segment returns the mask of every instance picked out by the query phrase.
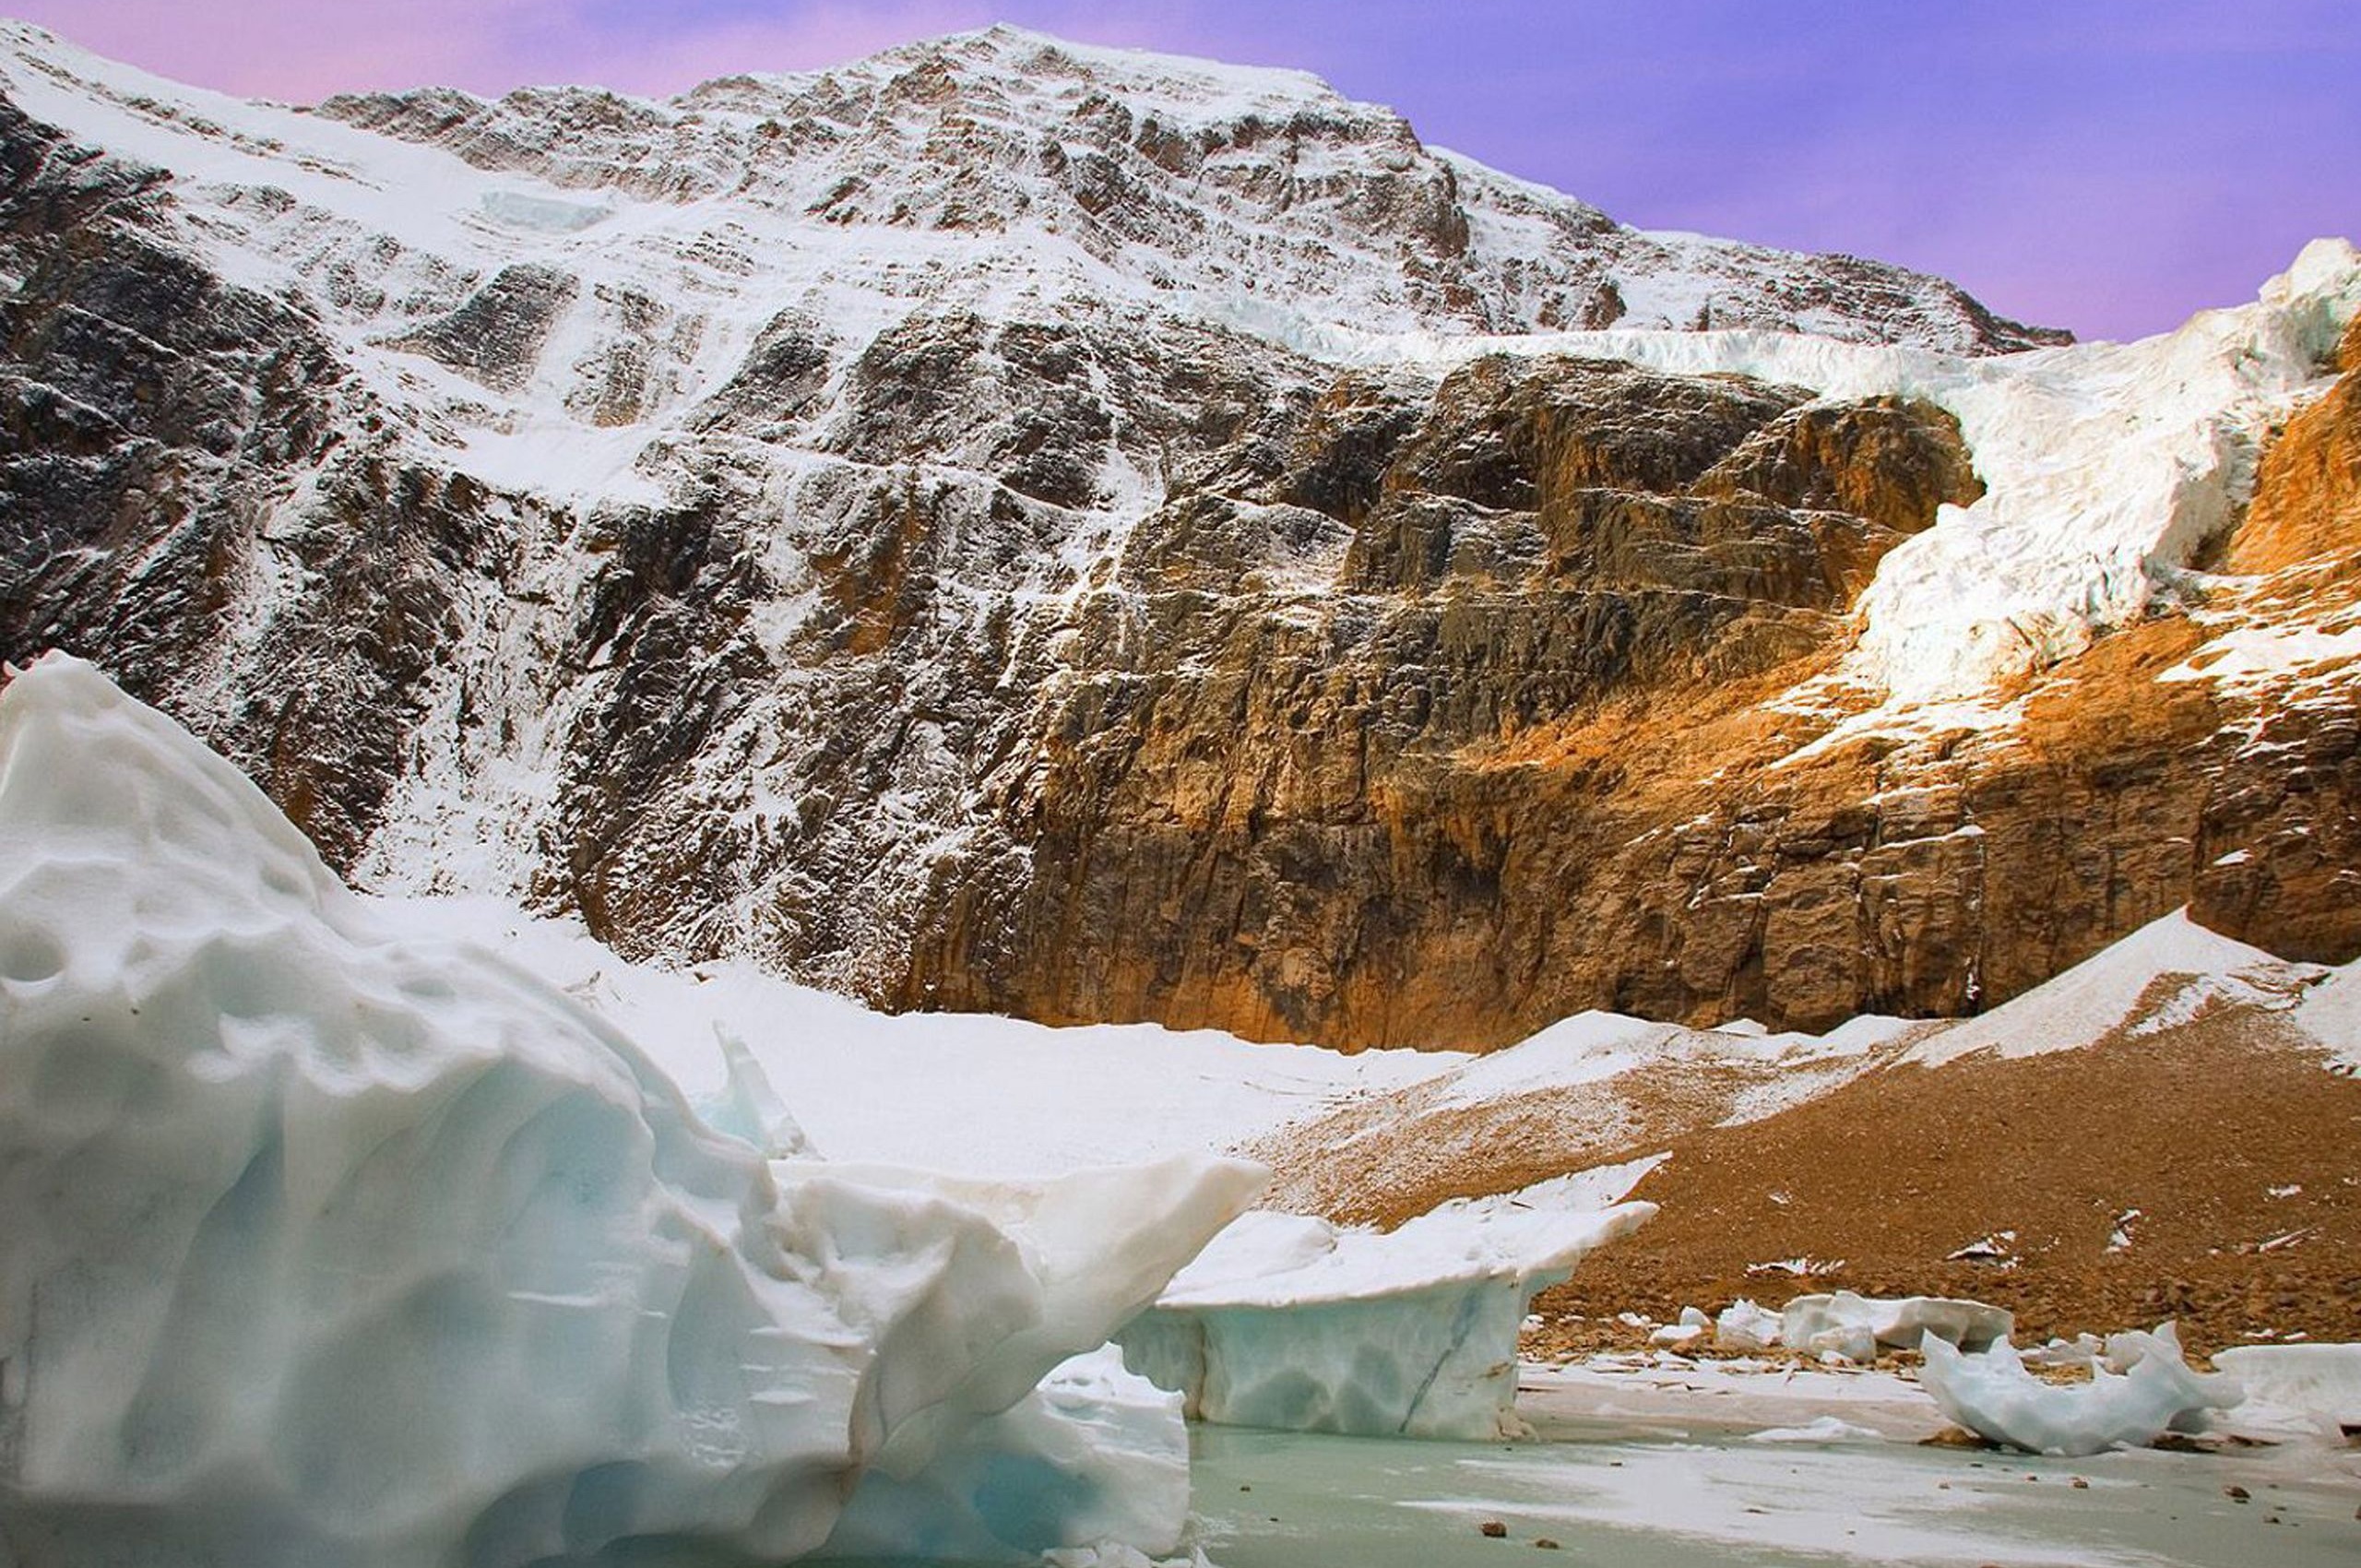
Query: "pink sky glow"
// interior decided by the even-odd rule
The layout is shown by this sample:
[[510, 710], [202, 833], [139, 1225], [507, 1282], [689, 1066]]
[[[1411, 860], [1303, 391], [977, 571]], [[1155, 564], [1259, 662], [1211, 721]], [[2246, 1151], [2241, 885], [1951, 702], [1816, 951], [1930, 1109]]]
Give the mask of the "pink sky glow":
[[821, 68], [912, 40], [1006, 20], [1074, 39], [1312, 70], [1350, 96], [1396, 107], [1428, 140], [1584, 197], [1627, 222], [1889, 259], [1954, 278], [2001, 313], [2107, 338], [2165, 330], [2197, 308], [2244, 301], [2312, 236], [2361, 232], [2361, 5], [2337, 0], [2052, 0], [2039, 8], [1829, 0], [384, 0], [324, 6], [311, 0], [17, 0], [17, 13], [91, 49], [182, 80], [249, 96], [310, 101], [338, 91], [448, 84], [492, 95], [517, 86], [578, 82], [660, 96], [730, 72]]

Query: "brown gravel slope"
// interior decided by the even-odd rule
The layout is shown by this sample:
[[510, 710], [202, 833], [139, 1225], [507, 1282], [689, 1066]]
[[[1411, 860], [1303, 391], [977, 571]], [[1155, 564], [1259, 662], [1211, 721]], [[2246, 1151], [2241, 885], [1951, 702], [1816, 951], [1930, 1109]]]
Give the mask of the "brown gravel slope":
[[[1637, 1190], [1663, 1210], [1647, 1229], [1587, 1260], [1572, 1281], [1543, 1297], [1545, 1316], [1641, 1311], [1664, 1318], [1690, 1302], [1714, 1309], [1743, 1294], [1773, 1306], [1803, 1290], [1845, 1287], [1874, 1294], [1936, 1293], [1971, 1296], [2015, 1310], [2022, 1340], [2176, 1318], [2197, 1348], [2239, 1343], [2264, 1331], [2361, 1339], [2361, 1082], [2334, 1075], [2276, 1020], [2225, 1008], [2183, 1028], [2028, 1059], [1973, 1057], [1940, 1067], [1897, 1066], [1866, 1075], [1821, 1099], [1751, 1125], [1702, 1130], [1671, 1143], [1673, 1157]], [[1748, 1265], [1797, 1256], [1843, 1261], [1843, 1267], [1808, 1283], [1784, 1274], [1749, 1274]], [[2009, 1229], [2014, 1265], [1945, 1260], [1973, 1241]], [[2117, 1218], [2134, 1208], [2129, 1248], [2108, 1250]]]
[[[1596, 1342], [1596, 1329], [1560, 1322], [1635, 1311], [1666, 1320], [1686, 1304], [1715, 1310], [1742, 1295], [1775, 1308], [1795, 1293], [1833, 1289], [1973, 1296], [2016, 1311], [2023, 1340], [2178, 1319], [2193, 1348], [2208, 1349], [2272, 1333], [2361, 1340], [2361, 1081], [2333, 1073], [2319, 1048], [2278, 1012], [2218, 1002], [2175, 1024], [2142, 1007], [2145, 1033], [2128, 1026], [2089, 1047], [2010, 1060], [1987, 1051], [1931, 1067], [1908, 1063], [1906, 1040], [1803, 1087], [1802, 1103], [1735, 1126], [1722, 1124], [1754, 1082], [1723, 1065], [1665, 1062], [1603, 1085], [1446, 1110], [1423, 1087], [1355, 1102], [1252, 1150], [1278, 1165], [1280, 1204], [1388, 1225], [1457, 1194], [1503, 1191], [1569, 1170], [1669, 1150], [1635, 1193], [1662, 1207], [1650, 1226], [1586, 1260], [1572, 1281], [1543, 1295], [1541, 1352]], [[1950, 1260], [1968, 1244], [2006, 1230], [2009, 1263]], [[1808, 1278], [1749, 1268], [1798, 1256], [1843, 1265]], [[2109, 1249], [2118, 1218], [2133, 1209], [2128, 1247]]]

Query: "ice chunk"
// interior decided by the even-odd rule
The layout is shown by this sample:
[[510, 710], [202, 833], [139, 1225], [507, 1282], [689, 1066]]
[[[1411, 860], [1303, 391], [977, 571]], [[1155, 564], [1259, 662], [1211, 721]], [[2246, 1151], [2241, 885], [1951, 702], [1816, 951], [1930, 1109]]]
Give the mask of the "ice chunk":
[[1849, 1290], [1794, 1298], [1782, 1313], [1783, 1337], [1788, 1346], [1815, 1353], [1834, 1348], [1855, 1361], [1873, 1360], [1877, 1346], [1916, 1350], [1925, 1336], [1940, 1337], [1964, 1348], [1980, 1349], [2010, 1335], [2014, 1319], [2007, 1311], [1967, 1300], [1917, 1297], [1892, 1299], [1866, 1298]]
[[[260, 791], [160, 716], [128, 700], [88, 665], [53, 656], [0, 694], [0, 1539], [22, 1564], [237, 1562], [241, 1567], [581, 1564], [671, 1550], [698, 1561], [784, 1561], [820, 1547], [860, 1483], [965, 1501], [1004, 1558], [1086, 1544], [1096, 1528], [1138, 1528], [1148, 1550], [1169, 1545], [1180, 1515], [1146, 1523], [1106, 1499], [1173, 1451], [1169, 1406], [1031, 1392], [1054, 1365], [1100, 1345], [1257, 1190], [1258, 1167], [1203, 1159], [1001, 1188], [764, 1157], [704, 1124], [635, 1045], [579, 1002], [463, 943], [406, 933], [341, 885]], [[891, 1549], [892, 1509], [863, 1503], [864, 1543]], [[749, 1083], [742, 1087], [764, 1143], [791, 1141]], [[1170, 1505], [1170, 1487], [1139, 1492], [1138, 1507]], [[929, 1528], [956, 1509], [908, 1510]]]
[[1520, 1430], [1513, 1412], [1517, 1334], [1535, 1292], [1567, 1277], [1583, 1254], [1642, 1224], [1656, 1211], [1646, 1202], [1597, 1206], [1626, 1190], [1650, 1161], [1631, 1167], [1559, 1179], [1500, 1197], [1449, 1202], [1388, 1233], [1283, 1214], [1248, 1213], [1221, 1234], [1157, 1302], [1118, 1336], [1128, 1366], [1184, 1396], [1190, 1415], [1216, 1423], [1370, 1435], [1489, 1438]]
[[2055, 1336], [2041, 1347], [2020, 1350], [2020, 1359], [2029, 1366], [2089, 1368], [2099, 1360], [2104, 1350], [2104, 1342], [2094, 1336], [2083, 1332], [2072, 1341]]
[[2156, 1333], [2111, 1336], [2108, 1359], [2126, 1370], [2094, 1364], [2090, 1384], [2054, 1386], [2035, 1378], [2005, 1338], [1982, 1352], [1961, 1351], [1931, 1334], [1925, 1339], [1921, 1383], [1950, 1420], [1991, 1441], [2033, 1453], [2074, 1456], [2152, 1443], [2168, 1431], [2201, 1431], [2208, 1411], [2229, 1408], [2243, 1397], [2236, 1382], [2224, 1374], [2199, 1374], [2188, 1367], [2167, 1324]]
[[2361, 1431], [2361, 1343], [2312, 1344], [2238, 1347], [2219, 1351], [2212, 1358], [2219, 1371], [2236, 1378], [2253, 1401], [2297, 1412], [2348, 1436]]
[[1744, 1353], [1761, 1352], [1780, 1342], [1783, 1336], [1783, 1317], [1757, 1305], [1751, 1300], [1740, 1298], [1715, 1318], [1714, 1344], [1718, 1350]]
[[1823, 1364], [1866, 1366], [1876, 1359], [1878, 1345], [1874, 1333], [1866, 1324], [1856, 1322], [1839, 1322], [1788, 1341], [1793, 1347], [1813, 1356]]
[[1713, 1322], [1700, 1309], [1691, 1306], [1683, 1309], [1676, 1322], [1655, 1330], [1650, 1336], [1653, 1343], [1674, 1347], [1685, 1347], [1704, 1336], [1713, 1327]]
[[718, 1129], [740, 1137], [774, 1159], [810, 1157], [816, 1152], [743, 1040], [717, 1021], [712, 1027], [725, 1067], [726, 1088], [718, 1104], [706, 1111], [706, 1121]]

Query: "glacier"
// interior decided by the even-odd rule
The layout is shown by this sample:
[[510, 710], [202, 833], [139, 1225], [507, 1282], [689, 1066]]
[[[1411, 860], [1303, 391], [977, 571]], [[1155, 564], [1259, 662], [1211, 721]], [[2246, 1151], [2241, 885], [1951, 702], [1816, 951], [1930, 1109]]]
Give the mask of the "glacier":
[[[1860, 636], [1830, 682], [1873, 695], [1877, 708], [1816, 745], [1873, 727], [1969, 713], [2010, 722], [2010, 683], [2070, 658], [2182, 591], [2205, 546], [2225, 534], [2250, 493], [2260, 452], [2271, 430], [2333, 381], [2332, 350], [2361, 309], [2361, 252], [2346, 238], [2313, 239], [2248, 304], [2200, 312], [2178, 329], [2130, 343], [2082, 343], [1987, 358], [1758, 329], [1679, 333], [1619, 327], [1599, 331], [1443, 336], [1429, 332], [1340, 335], [1330, 357], [1361, 366], [1419, 363], [1437, 374], [1492, 352], [1620, 360], [1673, 374], [1744, 375], [1809, 387], [1826, 399], [1886, 394], [1928, 399], [1957, 416], [1987, 492], [1968, 506], [1943, 505], [1935, 525], [1888, 552], [1853, 610]], [[2196, 678], [2203, 659], [2175, 678]]]
[[1117, 1334], [1126, 1365], [1157, 1385], [1181, 1393], [1189, 1416], [1218, 1424], [1358, 1435], [1490, 1440], [1525, 1431], [1514, 1410], [1518, 1332], [1535, 1293], [1569, 1277], [1582, 1256], [1653, 1218], [1655, 1204], [1619, 1201], [1657, 1161], [1646, 1159], [1553, 1179], [1508, 1194], [1450, 1201], [1390, 1230], [1337, 1227], [1311, 1217], [1258, 1210], [1240, 1217], [1173, 1280], [1159, 1301]]
[[[765, 1152], [706, 1124], [635, 1043], [579, 1002], [470, 944], [404, 927], [342, 886], [289, 821], [245, 778], [83, 662], [52, 654], [0, 691], [0, 1562], [19, 1565], [449, 1565], [777, 1562], [824, 1548], [1024, 1559], [1052, 1550], [1169, 1552], [1186, 1524], [1185, 1454], [1177, 1405], [1091, 1353], [1255, 1195], [1264, 1173], [1250, 1162], [1192, 1157], [1027, 1182], [951, 1180]], [[792, 1150], [791, 1124], [739, 1051], [747, 1130]]]

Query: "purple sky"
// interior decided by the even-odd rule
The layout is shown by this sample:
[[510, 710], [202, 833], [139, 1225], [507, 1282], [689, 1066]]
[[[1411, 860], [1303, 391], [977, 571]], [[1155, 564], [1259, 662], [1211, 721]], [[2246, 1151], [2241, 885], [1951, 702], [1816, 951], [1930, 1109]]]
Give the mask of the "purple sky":
[[1083, 40], [1312, 69], [1350, 95], [1399, 108], [1427, 139], [1586, 198], [1625, 221], [1887, 258], [1955, 278], [2001, 312], [2106, 338], [2162, 330], [2201, 306], [2241, 302], [2317, 233], [2361, 237], [2361, 4], [2337, 0], [15, 0], [14, 10], [87, 46], [188, 81], [247, 94], [306, 101], [338, 89], [448, 83], [493, 93], [519, 84], [577, 81], [660, 94], [728, 71], [822, 66], [917, 37], [1006, 20]]

